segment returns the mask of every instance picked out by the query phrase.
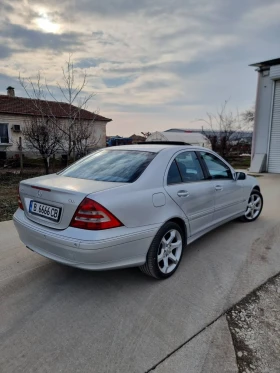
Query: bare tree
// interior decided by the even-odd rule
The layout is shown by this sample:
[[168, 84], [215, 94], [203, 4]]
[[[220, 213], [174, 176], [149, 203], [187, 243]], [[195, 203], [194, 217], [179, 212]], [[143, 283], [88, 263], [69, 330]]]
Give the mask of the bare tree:
[[93, 148], [99, 140], [101, 138], [96, 135], [94, 127], [93, 122], [89, 122], [84, 120], [80, 120], [76, 122], [72, 128], [73, 147], [72, 151], [72, 155], [74, 160], [82, 157], [88, 154], [89, 150]]
[[37, 151], [41, 156], [43, 160], [44, 165], [46, 174], [50, 173], [49, 172], [49, 160], [52, 155], [55, 154], [60, 146], [62, 139], [62, 133], [58, 128], [54, 120], [51, 120], [34, 116], [30, 119], [25, 120], [22, 132], [25, 142], [25, 146], [31, 151]]
[[[63, 96], [63, 103], [58, 99], [51, 89], [46, 79], [42, 85], [40, 73], [39, 72], [35, 83], [30, 79], [25, 80], [19, 77], [20, 83], [24, 89], [29, 98], [31, 98], [37, 112], [43, 117], [54, 122], [56, 126], [62, 135], [62, 140], [60, 143], [60, 150], [67, 154], [67, 162], [71, 156], [75, 159], [77, 151], [85, 153], [89, 146], [93, 147], [98, 143], [99, 139], [95, 138], [94, 133], [94, 122], [96, 114], [88, 115], [87, 106], [89, 101], [94, 97], [94, 93], [84, 94], [84, 92], [88, 78], [85, 70], [80, 77], [79, 82], [76, 83], [78, 75], [70, 55], [65, 67], [62, 67], [62, 80], [55, 85], [60, 97]], [[47, 98], [47, 96], [52, 98], [59, 110], [59, 120], [52, 104]], [[86, 115], [89, 119], [84, 119]]]
[[151, 132], [141, 132], [142, 135], [146, 138], [148, 138], [151, 134]]
[[203, 134], [210, 140], [211, 144], [213, 150], [218, 152], [220, 155], [226, 159], [234, 152], [235, 152], [242, 148], [241, 144], [245, 144], [247, 140], [244, 135], [244, 131], [249, 131], [251, 127], [250, 123], [245, 121], [238, 111], [235, 113], [227, 108], [228, 100], [226, 100], [221, 106], [221, 107], [216, 114], [207, 113], [207, 119], [199, 119], [207, 124], [207, 130], [202, 130]]
[[241, 115], [244, 122], [248, 124], [252, 124], [254, 122], [255, 118], [255, 109], [253, 106], [253, 108], [245, 110]]

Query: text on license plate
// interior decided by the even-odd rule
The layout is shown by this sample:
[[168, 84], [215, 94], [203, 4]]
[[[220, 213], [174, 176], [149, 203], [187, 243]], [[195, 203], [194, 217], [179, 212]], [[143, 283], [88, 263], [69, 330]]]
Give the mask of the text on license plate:
[[61, 212], [61, 208], [59, 208], [41, 203], [33, 200], [31, 202], [30, 200], [29, 211], [30, 213], [36, 215], [41, 216], [45, 218], [53, 221], [58, 222], [60, 217]]

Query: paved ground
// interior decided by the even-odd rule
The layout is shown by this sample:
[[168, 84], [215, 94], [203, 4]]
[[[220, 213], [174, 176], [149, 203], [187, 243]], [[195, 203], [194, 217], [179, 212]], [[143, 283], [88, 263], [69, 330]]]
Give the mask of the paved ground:
[[239, 303], [227, 314], [227, 318], [236, 350], [237, 361], [240, 372], [253, 373], [280, 373], [280, 358], [279, 354], [280, 350], [280, 274], [270, 280], [264, 285], [244, 299]]
[[[210, 339], [220, 330], [227, 335], [222, 319], [213, 323], [221, 314], [255, 288], [280, 271], [280, 253], [279, 249], [280, 235], [280, 177], [276, 175], [260, 177], [265, 200], [265, 206], [261, 218], [251, 224], [232, 222], [212, 232], [188, 247], [178, 271], [170, 280], [159, 282], [144, 276], [136, 269], [107, 272], [88, 272], [62, 266], [41, 257], [25, 248], [19, 241], [11, 222], [0, 223], [0, 316], [0, 370], [4, 372], [109, 372], [146, 372], [152, 369], [159, 372], [166, 372], [164, 365], [174, 358], [173, 352], [182, 345], [188, 355], [189, 372], [217, 373], [214, 361], [217, 356], [221, 342], [218, 338]], [[196, 362], [205, 359], [205, 365], [199, 365], [196, 371]], [[229, 357], [227, 373], [235, 372], [229, 367], [232, 362]], [[210, 348], [206, 348], [209, 339], [214, 340]], [[209, 329], [203, 329], [210, 324]]]
[[155, 373], [217, 373], [238, 373], [234, 348], [226, 317], [222, 316], [213, 324], [204, 330], [189, 342], [156, 367], [152, 372]]

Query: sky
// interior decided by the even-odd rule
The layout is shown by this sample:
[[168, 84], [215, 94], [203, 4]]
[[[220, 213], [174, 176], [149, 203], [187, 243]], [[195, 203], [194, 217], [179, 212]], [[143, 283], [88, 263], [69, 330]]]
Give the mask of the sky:
[[45, 2], [34, 0], [0, 0], [0, 94], [6, 94], [6, 86], [13, 85], [17, 96], [27, 96], [18, 81], [18, 75], [34, 80], [38, 71], [51, 87], [61, 81], [61, 70], [71, 53], [77, 74], [77, 82], [85, 70], [88, 78], [85, 94], [96, 93], [87, 108], [113, 120], [107, 126], [107, 134], [127, 136], [148, 131], [165, 130], [171, 128], [200, 128], [207, 112], [215, 113], [225, 100], [229, 100], [228, 109], [241, 112], [253, 106], [256, 94], [257, 74], [249, 64], [274, 58], [280, 57], [279, 39], [280, 31], [280, 0], [159, 0], [49, 0]]

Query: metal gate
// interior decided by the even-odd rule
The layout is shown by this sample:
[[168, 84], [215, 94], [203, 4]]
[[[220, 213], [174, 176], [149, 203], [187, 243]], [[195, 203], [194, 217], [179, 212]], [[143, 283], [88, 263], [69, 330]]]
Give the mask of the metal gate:
[[275, 173], [280, 173], [280, 80], [275, 81], [275, 90], [273, 106], [272, 119], [271, 127], [270, 142], [269, 152], [268, 159], [268, 172]]

